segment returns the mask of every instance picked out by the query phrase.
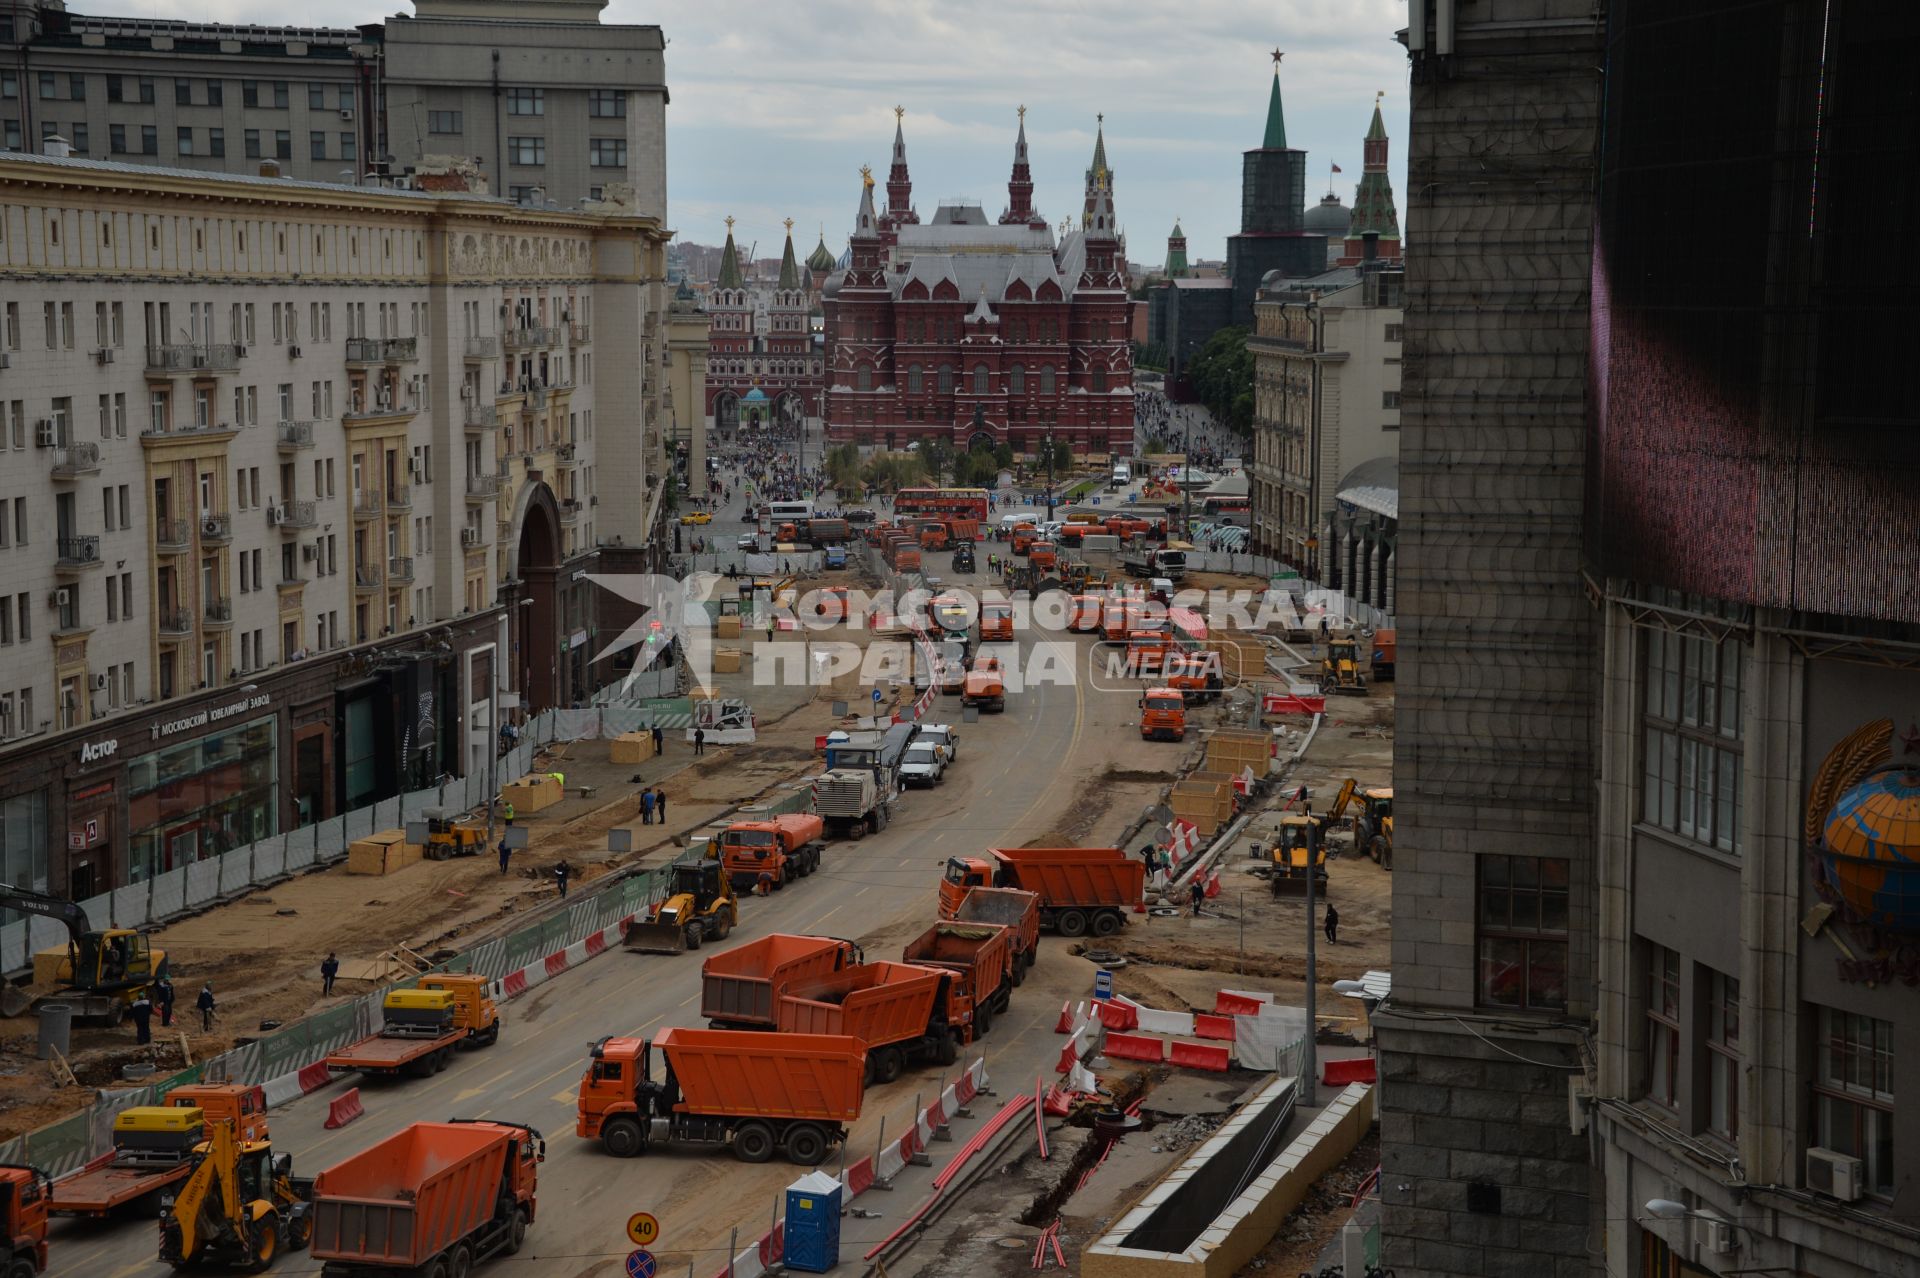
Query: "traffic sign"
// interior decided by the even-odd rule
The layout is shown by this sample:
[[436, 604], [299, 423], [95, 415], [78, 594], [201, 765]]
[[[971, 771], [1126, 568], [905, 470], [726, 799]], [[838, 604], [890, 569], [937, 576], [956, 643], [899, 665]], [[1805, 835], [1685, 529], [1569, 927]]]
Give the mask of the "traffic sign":
[[646, 1212], [637, 1212], [629, 1218], [626, 1228], [628, 1237], [639, 1247], [647, 1247], [658, 1241], [660, 1234], [659, 1222], [655, 1216]]
[[628, 1278], [656, 1278], [657, 1263], [653, 1254], [645, 1250], [635, 1250], [626, 1257], [625, 1267]]
[[883, 700], [882, 691], [876, 687], [872, 693], [872, 700], [877, 705]]
[[1113, 992], [1113, 973], [1107, 969], [1098, 969], [1095, 974], [1094, 991], [1094, 997], [1098, 1000], [1108, 1000], [1112, 998]]

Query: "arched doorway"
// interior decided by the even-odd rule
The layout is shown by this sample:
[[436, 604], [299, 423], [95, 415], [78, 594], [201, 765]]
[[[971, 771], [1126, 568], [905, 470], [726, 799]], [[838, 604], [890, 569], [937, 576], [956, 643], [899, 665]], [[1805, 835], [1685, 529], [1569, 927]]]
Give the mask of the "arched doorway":
[[989, 431], [976, 431], [968, 437], [968, 451], [985, 450], [990, 452], [996, 447], [997, 441], [994, 435]]
[[510, 568], [518, 587], [510, 601], [514, 668], [525, 708], [531, 713], [565, 703], [560, 656], [562, 609], [560, 595], [561, 538], [558, 507], [550, 489], [542, 482], [524, 488], [516, 517], [519, 533], [514, 542], [514, 560]]
[[797, 392], [784, 391], [777, 396], [774, 402], [775, 421], [782, 429], [797, 430], [804, 420], [805, 412], [803, 399]]
[[773, 405], [763, 390], [754, 386], [741, 401], [739, 411], [742, 423], [748, 431], [756, 433], [771, 426]]
[[731, 434], [739, 427], [739, 397], [731, 391], [722, 391], [716, 397], [714, 403], [714, 417], [717, 430]]

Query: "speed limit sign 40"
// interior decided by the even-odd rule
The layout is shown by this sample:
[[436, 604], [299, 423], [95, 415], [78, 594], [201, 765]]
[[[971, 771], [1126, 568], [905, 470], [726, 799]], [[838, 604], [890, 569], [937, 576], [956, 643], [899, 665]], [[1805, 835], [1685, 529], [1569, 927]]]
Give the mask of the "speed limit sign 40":
[[658, 1240], [660, 1231], [657, 1219], [651, 1213], [639, 1212], [632, 1215], [627, 1222], [626, 1230], [629, 1238], [637, 1247], [644, 1248], [650, 1247]]

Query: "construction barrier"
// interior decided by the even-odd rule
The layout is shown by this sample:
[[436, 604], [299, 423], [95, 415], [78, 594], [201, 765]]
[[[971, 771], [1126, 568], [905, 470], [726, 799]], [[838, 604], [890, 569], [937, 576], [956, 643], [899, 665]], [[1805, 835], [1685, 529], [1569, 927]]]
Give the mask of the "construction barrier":
[[1227, 991], [1217, 991], [1214, 1012], [1219, 1015], [1258, 1015], [1263, 1000]]
[[323, 1125], [328, 1130], [338, 1129], [365, 1114], [359, 1089], [355, 1086], [330, 1102], [328, 1116]]
[[1198, 1013], [1193, 1016], [1194, 1027], [1192, 1032], [1198, 1037], [1205, 1039], [1232, 1041], [1236, 1038], [1236, 1020], [1234, 1016], [1203, 1013]]
[[1166, 1059], [1165, 1044], [1160, 1039], [1143, 1035], [1120, 1033], [1109, 1033], [1106, 1038], [1105, 1055], [1118, 1059], [1162, 1062]]
[[1099, 1001], [1094, 1004], [1097, 1015], [1103, 1025], [1110, 1030], [1131, 1030], [1139, 1027], [1140, 1022], [1137, 1008], [1133, 1005], [1116, 999]]
[[1169, 1060], [1173, 1065], [1224, 1073], [1230, 1065], [1230, 1049], [1223, 1045], [1175, 1041], [1170, 1044]]
[[1374, 1057], [1357, 1057], [1348, 1059], [1328, 1060], [1323, 1063], [1322, 1082], [1328, 1085], [1345, 1085], [1355, 1083], [1373, 1084], [1377, 1081], [1377, 1063]]

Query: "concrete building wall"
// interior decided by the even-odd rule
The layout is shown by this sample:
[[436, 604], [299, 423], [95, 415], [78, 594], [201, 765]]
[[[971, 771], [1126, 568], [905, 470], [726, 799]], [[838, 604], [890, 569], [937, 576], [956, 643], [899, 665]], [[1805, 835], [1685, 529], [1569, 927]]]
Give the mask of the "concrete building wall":
[[[1523, 0], [1486, 25], [1462, 18], [1447, 59], [1433, 55], [1432, 32], [1414, 61], [1409, 226], [1445, 226], [1407, 265], [1400, 464], [1399, 629], [1393, 996], [1376, 1021], [1383, 1064], [1383, 1262], [1404, 1275], [1585, 1274], [1589, 1269], [1586, 1141], [1569, 1130], [1566, 1088], [1581, 1068], [1580, 1029], [1594, 1009], [1591, 938], [1593, 618], [1579, 578], [1591, 187], [1598, 118], [1600, 27], [1591, 6], [1572, 0]], [[1564, 935], [1534, 934], [1517, 969], [1507, 947], [1481, 935], [1479, 876], [1513, 869], [1492, 857], [1526, 858], [1522, 871], [1566, 876]], [[1501, 138], [1502, 180], [1489, 187], [1471, 140]], [[1545, 111], [1557, 122], [1551, 135], [1524, 123]], [[1521, 990], [1539, 1007], [1511, 1007]]]

